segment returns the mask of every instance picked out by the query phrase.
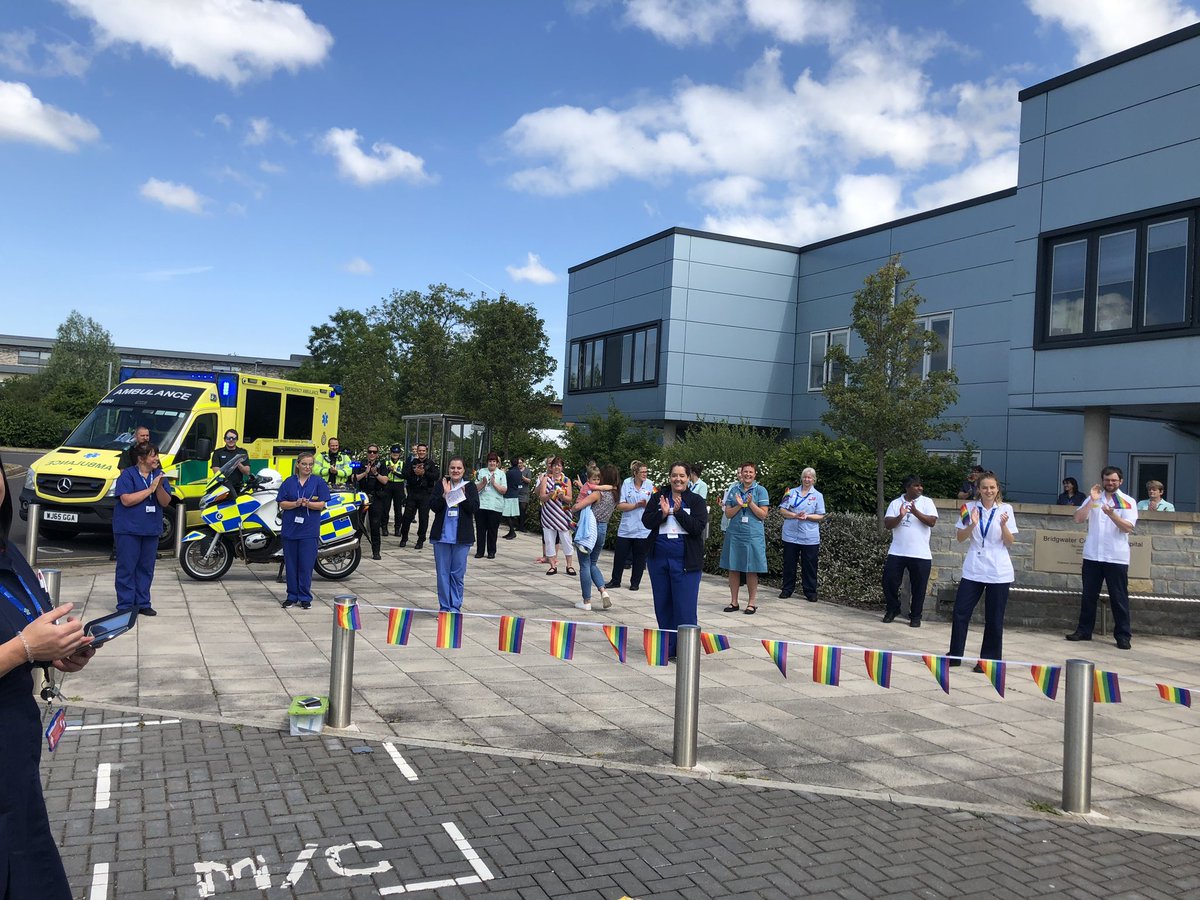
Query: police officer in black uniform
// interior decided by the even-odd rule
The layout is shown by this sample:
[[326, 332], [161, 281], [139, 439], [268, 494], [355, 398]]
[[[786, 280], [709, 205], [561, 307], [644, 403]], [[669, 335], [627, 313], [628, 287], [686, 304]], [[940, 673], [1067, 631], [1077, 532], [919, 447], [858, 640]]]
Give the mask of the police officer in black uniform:
[[219, 470], [231, 459], [235, 456], [241, 456], [243, 461], [234, 468], [227, 478], [227, 482], [234, 496], [240, 493], [246, 477], [250, 475], [251, 471], [248, 462], [248, 452], [243, 448], [237, 445], [238, 435], [235, 429], [228, 429], [224, 436], [224, 446], [214, 451], [212, 456], [211, 465], [214, 473]]
[[396, 536], [400, 535], [405, 495], [405, 488], [403, 472], [404, 462], [402, 458], [402, 447], [398, 443], [390, 446], [389, 475], [383, 500], [382, 535], [389, 536], [388, 522], [390, 517], [393, 523], [393, 531]]
[[428, 456], [428, 447], [424, 444], [417, 444], [416, 449], [416, 456], [406, 463], [403, 470], [406, 492], [400, 547], [406, 547], [414, 515], [419, 515], [417, 542], [414, 549], [419, 550], [423, 547], [427, 533], [429, 505], [435, 488], [441, 489], [439, 468]]
[[373, 444], [367, 448], [367, 460], [352, 476], [358, 490], [366, 494], [369, 499], [368, 513], [369, 533], [373, 559], [377, 560], [381, 559], [381, 525], [387, 512], [387, 492], [388, 478], [391, 468], [387, 462], [379, 459], [379, 450], [377, 445]]

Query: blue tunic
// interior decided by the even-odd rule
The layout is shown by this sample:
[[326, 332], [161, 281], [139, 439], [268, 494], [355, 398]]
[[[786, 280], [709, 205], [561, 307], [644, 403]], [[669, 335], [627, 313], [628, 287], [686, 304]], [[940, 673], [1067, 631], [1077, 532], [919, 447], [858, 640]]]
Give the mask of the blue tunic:
[[[730, 521], [723, 542], [720, 566], [729, 571], [764, 573], [767, 569], [764, 523], [746, 507], [739, 510]], [[749, 495], [757, 505], [766, 507], [769, 500], [767, 490], [756, 482], [750, 486]], [[727, 493], [724, 504], [740, 503], [740, 498], [747, 495], [739, 483]]]
[[[319, 537], [320, 511], [297, 507], [282, 511], [282, 521], [281, 538], [292, 540], [315, 539]], [[311, 474], [302, 486], [297, 476], [293, 475], [284, 481], [277, 494], [276, 501], [280, 503], [285, 501], [292, 502], [305, 498], [328, 503], [331, 498], [329, 487], [323, 478]]]
[[162, 531], [162, 507], [157, 498], [157, 491], [153, 492], [145, 501], [127, 507], [119, 499], [122, 495], [144, 492], [162, 470], [157, 470], [147, 477], [142, 475], [136, 465], [122, 471], [115, 484], [115, 493], [118, 498], [114, 507], [112, 529], [115, 534], [127, 534], [158, 537]]

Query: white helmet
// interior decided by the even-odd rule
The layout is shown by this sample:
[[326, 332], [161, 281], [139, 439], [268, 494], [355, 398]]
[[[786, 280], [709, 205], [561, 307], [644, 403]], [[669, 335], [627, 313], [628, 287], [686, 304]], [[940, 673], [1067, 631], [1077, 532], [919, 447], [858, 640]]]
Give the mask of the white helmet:
[[257, 473], [258, 481], [257, 490], [265, 490], [278, 491], [282, 485], [283, 478], [279, 472], [269, 468], [264, 468]]

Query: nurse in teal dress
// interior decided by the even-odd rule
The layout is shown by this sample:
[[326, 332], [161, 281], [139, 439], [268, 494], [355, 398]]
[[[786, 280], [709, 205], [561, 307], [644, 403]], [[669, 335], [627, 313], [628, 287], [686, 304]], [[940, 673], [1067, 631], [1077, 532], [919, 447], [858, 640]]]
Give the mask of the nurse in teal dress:
[[746, 462], [739, 468], [739, 481], [730, 487], [724, 498], [724, 514], [729, 523], [723, 541], [720, 566], [728, 570], [731, 602], [723, 611], [734, 612], [740, 608], [738, 596], [742, 573], [746, 576], [748, 599], [744, 614], [753, 614], [756, 610], [758, 575], [767, 571], [766, 548], [764, 522], [768, 514], [768, 491], [756, 482], [757, 466], [751, 462]]

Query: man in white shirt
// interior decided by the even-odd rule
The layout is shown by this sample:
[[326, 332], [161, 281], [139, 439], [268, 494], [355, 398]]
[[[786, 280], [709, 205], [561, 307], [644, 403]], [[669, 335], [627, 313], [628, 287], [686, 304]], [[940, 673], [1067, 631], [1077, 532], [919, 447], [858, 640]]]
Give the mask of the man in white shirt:
[[1088, 522], [1088, 531], [1083, 550], [1081, 607], [1078, 626], [1073, 633], [1066, 635], [1067, 641], [1084, 641], [1092, 639], [1101, 582], [1107, 586], [1114, 623], [1113, 633], [1118, 649], [1131, 650], [1131, 624], [1128, 594], [1128, 570], [1130, 551], [1128, 535], [1134, 530], [1138, 516], [1135, 499], [1120, 491], [1123, 479], [1122, 469], [1112, 466], [1102, 469], [1101, 484], [1092, 485], [1089, 500], [1076, 510], [1074, 516], [1076, 523]]
[[886, 605], [883, 623], [893, 622], [901, 610], [899, 592], [904, 572], [908, 572], [912, 596], [909, 623], [910, 627], [920, 628], [924, 601], [932, 564], [930, 545], [931, 530], [937, 523], [938, 513], [933, 501], [923, 496], [923, 487], [919, 475], [910, 475], [902, 482], [904, 494], [892, 501], [885, 513], [884, 526], [892, 532], [892, 539], [883, 573], [882, 584]]

